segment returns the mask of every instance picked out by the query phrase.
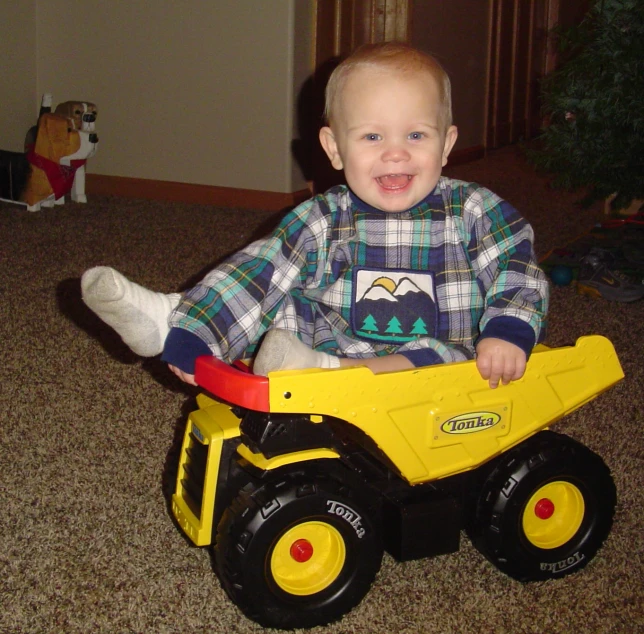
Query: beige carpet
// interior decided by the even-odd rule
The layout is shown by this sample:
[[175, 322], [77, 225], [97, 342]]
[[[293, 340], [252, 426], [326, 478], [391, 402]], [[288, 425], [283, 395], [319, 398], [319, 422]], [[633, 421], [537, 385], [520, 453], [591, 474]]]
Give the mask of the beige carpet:
[[[164, 291], [177, 290], [223, 256], [273, 226], [275, 214], [102, 197], [35, 214], [0, 202], [0, 496], [0, 633], [251, 633], [262, 629], [244, 618], [226, 597], [212, 571], [209, 551], [191, 547], [171, 522], [168, 506], [179, 436], [193, 393], [173, 378], [158, 360], [140, 362], [80, 303], [78, 278], [85, 268], [99, 264], [113, 265], [142, 284]], [[313, 632], [365, 634], [472, 633], [644, 633], [644, 464], [643, 303], [620, 305], [579, 297], [570, 286], [553, 290], [550, 344], [569, 344], [582, 334], [599, 333], [613, 339], [627, 375], [626, 380], [557, 426], [601, 454], [614, 472], [619, 499], [614, 530], [597, 558], [582, 572], [560, 581], [523, 585], [502, 575], [477, 553], [464, 537], [461, 552], [439, 558], [399, 564], [387, 556], [374, 586], [361, 605], [340, 622]], [[537, 177], [511, 147], [477, 162], [448, 170], [448, 174], [484, 183], [515, 204], [534, 225], [540, 254], [591, 227], [600, 215], [600, 209], [579, 210], [574, 195], [551, 191], [544, 179]]]

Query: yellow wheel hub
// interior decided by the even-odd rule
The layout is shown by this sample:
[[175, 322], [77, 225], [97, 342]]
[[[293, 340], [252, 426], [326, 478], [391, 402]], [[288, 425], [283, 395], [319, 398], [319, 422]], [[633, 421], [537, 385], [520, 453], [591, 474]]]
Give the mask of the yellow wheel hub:
[[524, 532], [527, 538], [533, 545], [543, 549], [551, 549], [559, 547], [568, 542], [578, 531], [583, 521], [585, 510], [584, 498], [579, 489], [568, 481], [555, 481], [541, 487], [534, 493], [528, 502], [524, 511], [522, 524]]
[[293, 595], [306, 596], [322, 591], [335, 581], [343, 568], [346, 557], [345, 542], [338, 530], [326, 522], [313, 521], [299, 524], [286, 531], [278, 540], [271, 556], [270, 569], [274, 580], [281, 589]]

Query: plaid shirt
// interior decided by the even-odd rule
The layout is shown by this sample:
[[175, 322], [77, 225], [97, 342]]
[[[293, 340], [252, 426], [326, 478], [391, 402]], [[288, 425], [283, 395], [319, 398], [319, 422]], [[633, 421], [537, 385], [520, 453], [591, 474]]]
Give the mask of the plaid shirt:
[[[249, 245], [209, 272], [201, 283], [186, 292], [170, 320], [170, 326], [191, 332], [208, 345], [213, 355], [228, 362], [251, 357], [262, 334], [272, 326], [293, 331], [310, 347], [341, 356], [363, 358], [426, 348], [433, 350], [443, 362], [460, 361], [474, 357], [474, 344], [492, 318], [511, 317], [529, 325], [538, 341], [545, 323], [549, 286], [534, 257], [532, 229], [507, 202], [480, 186], [441, 177], [433, 193], [412, 209], [398, 213], [380, 212], [356, 200], [344, 185], [310, 199], [287, 214], [271, 235]], [[358, 305], [389, 310], [400, 298], [403, 286], [425, 301], [422, 318], [403, 327], [404, 319], [381, 312], [357, 314]]]

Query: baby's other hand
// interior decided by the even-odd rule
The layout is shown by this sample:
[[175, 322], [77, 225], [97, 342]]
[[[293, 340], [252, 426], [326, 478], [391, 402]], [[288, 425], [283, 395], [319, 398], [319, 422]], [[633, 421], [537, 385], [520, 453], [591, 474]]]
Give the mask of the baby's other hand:
[[172, 365], [168, 364], [169, 369], [179, 378], [183, 381], [193, 386], [197, 386], [195, 379], [193, 374], [189, 374]]
[[476, 347], [476, 362], [477, 368], [483, 379], [488, 380], [491, 388], [496, 388], [501, 380], [504, 386], [511, 381], [520, 379], [524, 374], [526, 366], [526, 354], [522, 349], [515, 345], [501, 339], [489, 337], [481, 340]]

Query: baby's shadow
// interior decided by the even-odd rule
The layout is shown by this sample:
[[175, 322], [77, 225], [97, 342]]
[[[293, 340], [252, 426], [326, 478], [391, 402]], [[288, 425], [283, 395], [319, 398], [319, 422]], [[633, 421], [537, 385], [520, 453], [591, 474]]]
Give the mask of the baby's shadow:
[[56, 298], [58, 309], [65, 317], [95, 340], [114, 358], [122, 363], [131, 364], [139, 361], [140, 357], [130, 350], [115, 331], [101, 320], [97, 315], [86, 306], [82, 299], [80, 278], [68, 278], [58, 283], [56, 290]]
[[[61, 280], [56, 287], [56, 300], [58, 309], [62, 315], [101, 346], [113, 359], [125, 364], [140, 364], [143, 370], [150, 374], [157, 383], [175, 392], [181, 392], [191, 396], [195, 394], [197, 389], [184, 383], [168, 370], [166, 363], [161, 361], [159, 356], [148, 358], [142, 358], [131, 350], [114, 330], [104, 322], [83, 302], [80, 278], [75, 277]], [[252, 217], [252, 227], [247, 242], [250, 243], [267, 235], [276, 227], [281, 219], [291, 208], [287, 208], [275, 213], [259, 212], [262, 218]], [[228, 252], [220, 255], [214, 261], [192, 275], [177, 290], [182, 291], [194, 286], [219, 263], [232, 255], [237, 249], [232, 249]]]
[[166, 389], [191, 395], [195, 395], [196, 389], [184, 383], [168, 370], [167, 365], [161, 361], [159, 356], [148, 358], [142, 358], [131, 350], [114, 330], [106, 324], [82, 301], [80, 278], [68, 278], [58, 283], [56, 290], [56, 300], [59, 311], [76, 326], [99, 344], [109, 355], [120, 363], [129, 364], [140, 364], [143, 370]]

